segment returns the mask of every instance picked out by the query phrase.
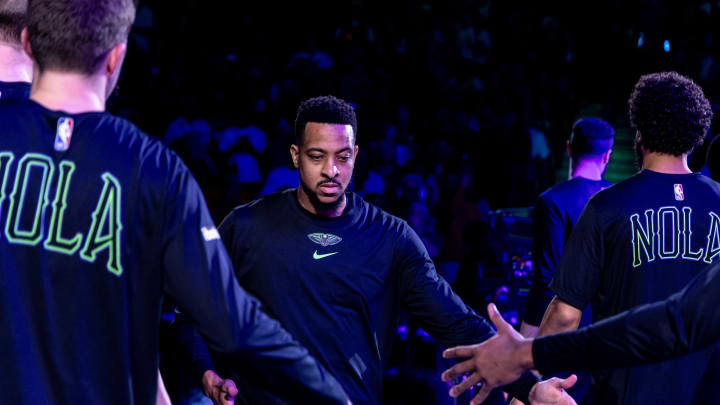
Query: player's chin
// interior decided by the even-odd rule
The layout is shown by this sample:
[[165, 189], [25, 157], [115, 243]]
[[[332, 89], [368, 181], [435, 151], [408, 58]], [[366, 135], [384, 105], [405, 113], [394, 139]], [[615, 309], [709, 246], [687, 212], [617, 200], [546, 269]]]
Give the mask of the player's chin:
[[333, 204], [337, 202], [341, 197], [343, 195], [344, 189], [340, 187], [336, 189], [331, 191], [320, 189], [316, 191], [316, 195], [319, 201], [324, 204]]

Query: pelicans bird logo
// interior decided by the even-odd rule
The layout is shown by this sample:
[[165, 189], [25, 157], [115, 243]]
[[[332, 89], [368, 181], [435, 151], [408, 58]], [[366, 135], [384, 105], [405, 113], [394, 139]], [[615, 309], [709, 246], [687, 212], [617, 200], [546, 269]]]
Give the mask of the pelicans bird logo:
[[341, 242], [343, 240], [340, 237], [332, 234], [320, 233], [312, 233], [307, 235], [310, 240], [324, 247], [335, 245]]

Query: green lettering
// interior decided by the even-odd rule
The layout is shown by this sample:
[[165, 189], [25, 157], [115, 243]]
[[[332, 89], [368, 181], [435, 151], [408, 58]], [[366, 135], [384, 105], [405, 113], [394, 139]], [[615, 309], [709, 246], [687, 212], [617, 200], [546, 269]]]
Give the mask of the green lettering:
[[[103, 189], [96, 208], [92, 215], [92, 222], [83, 248], [80, 255], [85, 261], [94, 262], [99, 251], [108, 249], [108, 256], [107, 267], [108, 271], [118, 276], [122, 275], [123, 270], [120, 258], [121, 252], [121, 231], [123, 227], [121, 217], [121, 185], [115, 177], [106, 172], [101, 177], [104, 183]], [[102, 233], [106, 227], [108, 232]]]
[[82, 241], [82, 234], [78, 233], [70, 239], [65, 238], [61, 236], [64, 215], [67, 205], [67, 198], [71, 177], [75, 169], [74, 163], [69, 161], [62, 161], [60, 164], [59, 179], [55, 198], [52, 204], [52, 214], [49, 228], [48, 237], [44, 243], [44, 247], [49, 250], [69, 255], [73, 255], [78, 249]]

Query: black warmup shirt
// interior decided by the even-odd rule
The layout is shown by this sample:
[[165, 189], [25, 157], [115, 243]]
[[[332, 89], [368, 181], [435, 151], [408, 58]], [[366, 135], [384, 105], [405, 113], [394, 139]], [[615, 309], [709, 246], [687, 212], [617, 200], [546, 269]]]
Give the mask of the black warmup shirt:
[[[453, 346], [480, 342], [492, 335], [494, 330], [455, 295], [446, 281], [439, 276], [421, 241], [406, 222], [388, 214], [352, 193], [347, 194], [348, 206], [342, 216], [335, 218], [321, 218], [310, 213], [301, 207], [296, 197], [296, 189], [273, 194], [234, 210], [221, 224], [220, 233], [233, 261], [241, 285], [260, 299], [266, 307], [340, 382], [355, 404], [379, 404], [380, 399], [383, 365], [388, 356], [401, 307], [405, 309], [420, 322], [421, 326], [444, 346]], [[253, 393], [240, 393], [251, 397], [248, 403], [258, 403]]]
[[[582, 369], [589, 370], [614, 367], [625, 367], [656, 362], [687, 354], [717, 343], [720, 339], [720, 307], [715, 300], [720, 289], [720, 263], [708, 267], [691, 281], [686, 288], [663, 301], [637, 307], [577, 331], [538, 338], [533, 342], [532, 353], [535, 367], [543, 374], [572, 369]], [[697, 396], [681, 403], [715, 403]], [[717, 388], [717, 381], [707, 381], [708, 385], [702, 388], [709, 393]]]
[[[605, 188], [610, 187], [610, 183], [604, 180], [591, 180], [580, 177], [576, 177], [560, 183], [543, 192], [537, 199], [532, 215], [533, 231], [532, 261], [533, 267], [533, 280], [526, 307], [525, 322], [536, 326], [540, 325], [545, 311], [554, 294], [548, 287], [562, 255], [564, 246], [568, 239], [585, 205], [592, 195]], [[587, 319], [589, 323], [589, 317], [584, 316], [583, 320]]]
[[26, 82], [4, 82], [0, 81], [0, 102], [10, 100], [24, 100], [28, 98], [30, 93], [31, 84]]
[[[587, 204], [568, 242], [550, 286], [562, 300], [580, 309], [591, 303], [595, 322], [638, 305], [663, 299], [683, 287], [708, 264], [716, 262], [720, 250], [720, 184], [700, 174], [672, 175], [643, 170], [631, 178], [596, 194]], [[614, 404], [656, 403], [669, 404], [687, 403], [702, 391], [706, 381], [718, 380], [718, 352], [714, 347], [687, 357], [654, 365], [594, 373], [593, 387], [586, 398], [591, 403]], [[719, 391], [711, 400], [720, 404]]]
[[147, 137], [131, 124], [107, 113], [70, 114], [47, 110], [32, 100], [0, 104], [0, 314], [0, 363], [4, 369], [0, 384], [0, 404], [155, 404], [157, 357], [161, 296], [164, 290], [196, 324], [214, 350], [234, 353], [254, 365], [270, 387], [282, 383], [286, 394], [305, 395], [314, 402], [343, 403], [343, 390], [277, 324], [259, 311], [259, 303], [247, 295], [235, 281], [229, 259], [212, 222], [197, 184], [179, 158], [157, 141]]

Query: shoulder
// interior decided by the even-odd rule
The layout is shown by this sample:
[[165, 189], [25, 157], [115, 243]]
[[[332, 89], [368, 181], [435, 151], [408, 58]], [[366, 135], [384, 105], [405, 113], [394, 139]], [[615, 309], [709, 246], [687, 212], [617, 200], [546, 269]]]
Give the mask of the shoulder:
[[720, 194], [720, 183], [719, 183], [711, 178], [702, 174], [698, 173], [696, 175], [695, 173], [695, 178], [698, 183], [703, 185], [707, 187], [716, 193]]
[[556, 207], [566, 200], [568, 195], [573, 193], [576, 187], [575, 183], [571, 180], [565, 180], [547, 189], [538, 196], [535, 203], [537, 208], [538, 206], [547, 208]]
[[256, 199], [248, 203], [237, 206], [227, 215], [223, 221], [223, 225], [239, 224], [248, 223], [252, 220], [260, 220], [276, 216], [284, 216], [287, 211], [292, 208], [289, 205], [292, 201], [294, 189], [289, 189], [279, 192], [271, 193]]
[[400, 238], [404, 238], [416, 234], [405, 220], [389, 213], [383, 209], [375, 205], [364, 200], [360, 195], [353, 193], [349, 193], [349, 197], [352, 198], [354, 215], [357, 215], [357, 222], [364, 226], [372, 227], [380, 232], [382, 236], [396, 240]]

